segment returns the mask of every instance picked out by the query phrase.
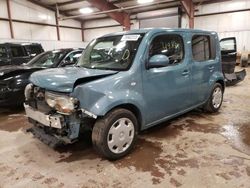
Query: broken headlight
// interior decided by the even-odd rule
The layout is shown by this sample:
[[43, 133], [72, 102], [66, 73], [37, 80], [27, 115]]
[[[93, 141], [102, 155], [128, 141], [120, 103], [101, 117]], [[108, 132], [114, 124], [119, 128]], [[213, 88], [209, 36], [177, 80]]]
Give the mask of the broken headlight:
[[59, 113], [66, 114], [70, 114], [75, 111], [75, 110], [78, 106], [78, 100], [69, 96], [60, 94], [56, 94], [51, 92], [46, 91], [45, 94], [45, 100], [50, 107], [56, 109]]
[[31, 98], [31, 94], [33, 91], [33, 84], [29, 83], [31, 84], [29, 84], [25, 87], [24, 96], [25, 94], [25, 99], [28, 100]]

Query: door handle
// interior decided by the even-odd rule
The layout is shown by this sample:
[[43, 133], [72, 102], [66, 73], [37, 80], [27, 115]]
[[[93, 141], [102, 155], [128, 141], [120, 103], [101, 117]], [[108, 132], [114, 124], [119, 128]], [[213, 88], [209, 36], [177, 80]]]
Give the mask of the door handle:
[[209, 70], [213, 70], [214, 68], [214, 66], [209, 66], [208, 68]]
[[188, 70], [184, 70], [182, 73], [182, 76], [188, 76], [189, 75], [189, 71]]
[[214, 68], [214, 66], [209, 66], [208, 68], [210, 72], [213, 72]]

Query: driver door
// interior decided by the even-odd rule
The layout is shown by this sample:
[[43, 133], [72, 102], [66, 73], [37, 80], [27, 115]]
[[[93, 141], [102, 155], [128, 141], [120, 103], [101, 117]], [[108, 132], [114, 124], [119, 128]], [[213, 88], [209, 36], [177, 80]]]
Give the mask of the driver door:
[[149, 49], [147, 53], [148, 59], [154, 55], [159, 54], [166, 55], [169, 59], [169, 65], [165, 67], [146, 69], [143, 72], [143, 90], [144, 98], [147, 107], [146, 112], [146, 125], [150, 126], [158, 122], [171, 116], [176, 115], [190, 107], [191, 103], [191, 67], [184, 53], [184, 43], [183, 36], [176, 34], [162, 34], [154, 37], [150, 45]]

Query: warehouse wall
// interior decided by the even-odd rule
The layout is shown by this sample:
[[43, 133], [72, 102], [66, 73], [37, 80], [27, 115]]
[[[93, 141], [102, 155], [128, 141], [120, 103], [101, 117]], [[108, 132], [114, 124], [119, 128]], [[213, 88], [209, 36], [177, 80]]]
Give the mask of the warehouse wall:
[[[55, 26], [50, 26], [38, 25], [26, 23], [13, 22], [14, 39], [11, 39], [10, 29], [8, 21], [0, 21], [0, 26], [1, 30], [0, 35], [0, 42], [35, 42], [39, 42], [43, 44], [44, 49], [48, 50], [57, 48], [70, 47], [82, 47], [86, 46], [86, 43], [82, 42], [82, 33], [81, 29], [64, 28], [60, 27], [60, 41], [57, 40], [57, 31]], [[54, 25], [56, 24], [55, 16], [55, 12], [29, 2], [25, 0], [11, 0], [10, 4], [12, 19], [25, 21], [42, 23]], [[64, 21], [59, 21], [59, 25], [66, 26], [81, 28], [81, 23], [74, 20], [66, 20]], [[6, 5], [6, 0], [0, 0], [0, 18], [8, 18], [7, 6]]]
[[[220, 14], [195, 17], [195, 28], [211, 30], [218, 32], [220, 38], [227, 37], [235, 36], [237, 40], [238, 51], [242, 51], [245, 50], [250, 51], [250, 20], [249, 22], [250, 14], [250, 10], [246, 11], [239, 12]], [[199, 11], [195, 13], [196, 16], [206, 14], [222, 12], [227, 11], [241, 10], [246, 9], [250, 9], [250, 0], [236, 0], [220, 3], [211, 4], [199, 6], [196, 8]]]
[[[152, 25], [155, 25], [155, 27], [178, 27], [178, 8], [168, 8], [170, 9], [165, 9], [154, 11], [150, 11], [142, 13], [139, 13], [130, 17], [131, 21], [131, 29], [138, 29], [144, 27], [152, 27]], [[123, 31], [123, 27], [121, 26], [114, 20], [107, 18], [108, 19], [103, 19], [87, 21], [84, 24], [84, 28], [89, 28], [85, 30], [84, 31], [84, 36], [86, 41], [90, 41], [95, 38], [103, 35], [106, 34], [110, 33]], [[104, 27], [102, 28], [95, 28], [97, 27]]]
[[[84, 28], [91, 28], [89, 29], [85, 29], [84, 31], [84, 35], [85, 41], [89, 41], [88, 42], [95, 38], [109, 33], [123, 31], [123, 28], [119, 23], [112, 19], [106, 18], [108, 19], [102, 19], [90, 21], [86, 21], [84, 24]], [[98, 27], [102, 27], [103, 28], [98, 28]]]

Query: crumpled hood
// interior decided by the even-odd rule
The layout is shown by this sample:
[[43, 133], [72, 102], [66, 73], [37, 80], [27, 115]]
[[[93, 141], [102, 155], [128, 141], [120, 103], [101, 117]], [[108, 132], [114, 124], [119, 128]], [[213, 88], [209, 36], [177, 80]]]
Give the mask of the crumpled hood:
[[9, 73], [9, 75], [12, 74], [20, 73], [30, 71], [34, 69], [35, 68], [23, 65], [8, 65], [6, 66], [0, 66], [0, 77], [7, 76]]
[[59, 92], [72, 92], [74, 88], [76, 82], [83, 83], [87, 81], [95, 80], [95, 79], [117, 73], [117, 71], [106, 70], [90, 69], [83, 68], [77, 67], [69, 67], [65, 68], [56, 68], [44, 70], [33, 73], [30, 77], [30, 81], [35, 85], [48, 90]]

